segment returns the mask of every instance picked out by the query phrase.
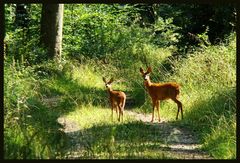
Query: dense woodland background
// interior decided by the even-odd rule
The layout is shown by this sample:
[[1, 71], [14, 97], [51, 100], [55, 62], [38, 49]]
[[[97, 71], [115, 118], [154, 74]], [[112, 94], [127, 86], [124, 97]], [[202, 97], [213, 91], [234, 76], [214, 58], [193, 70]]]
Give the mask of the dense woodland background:
[[[181, 98], [185, 119], [176, 121], [175, 116], [177, 110], [174, 103], [165, 101], [161, 103], [161, 116], [179, 126], [183, 126], [191, 130], [203, 145], [202, 150], [217, 159], [236, 159], [236, 28], [236, 8], [232, 5], [163, 4], [43, 4], [5, 4], [4, 12], [5, 16], [4, 51], [4, 159], [60, 159], [65, 158], [71, 146], [65, 133], [61, 130], [62, 126], [56, 120], [61, 116], [65, 116], [76, 121], [82, 128], [82, 137], [79, 137], [84, 143], [80, 158], [166, 158], [156, 153], [145, 144], [150, 143], [161, 143], [156, 134], [145, 135], [143, 127], [148, 132], [148, 129], [144, 124], [135, 122], [129, 116], [123, 124], [111, 121], [109, 103], [102, 78], [104, 76], [108, 78], [112, 77], [116, 80], [112, 88], [126, 92], [127, 96], [126, 110], [147, 114], [152, 111], [150, 98], [145, 90], [139, 68], [150, 66], [154, 69], [151, 78], [153, 82], [162, 82], [175, 81], [181, 85]], [[113, 144], [111, 139], [116, 138]]]

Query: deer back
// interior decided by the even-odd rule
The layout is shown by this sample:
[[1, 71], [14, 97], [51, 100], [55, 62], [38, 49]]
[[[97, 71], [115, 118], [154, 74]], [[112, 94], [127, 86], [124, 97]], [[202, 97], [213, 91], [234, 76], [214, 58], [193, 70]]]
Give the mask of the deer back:
[[162, 100], [172, 98], [170, 99], [176, 98], [179, 94], [179, 87], [180, 87], [177, 83], [171, 82], [167, 82], [169, 83], [162, 83], [164, 84], [158, 83], [153, 83], [149, 86], [147, 86], [148, 90], [149, 93], [151, 97], [155, 99]]
[[110, 100], [114, 102], [120, 103], [121, 102], [125, 99], [126, 99], [126, 96], [124, 92], [120, 91], [111, 91], [109, 92], [110, 94]]

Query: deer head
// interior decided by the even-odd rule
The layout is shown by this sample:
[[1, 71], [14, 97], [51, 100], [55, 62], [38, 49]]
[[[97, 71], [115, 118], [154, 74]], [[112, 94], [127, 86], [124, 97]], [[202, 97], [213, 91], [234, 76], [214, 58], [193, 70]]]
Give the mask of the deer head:
[[150, 78], [149, 79], [149, 75], [152, 71], [152, 68], [150, 67], [148, 67], [146, 72], [143, 72], [145, 71], [141, 68], [140, 67], [140, 71], [144, 80], [149, 80]]
[[103, 79], [103, 80], [105, 84], [106, 88], [111, 88], [111, 85], [113, 81], [113, 78], [111, 78], [108, 82], [104, 76]]

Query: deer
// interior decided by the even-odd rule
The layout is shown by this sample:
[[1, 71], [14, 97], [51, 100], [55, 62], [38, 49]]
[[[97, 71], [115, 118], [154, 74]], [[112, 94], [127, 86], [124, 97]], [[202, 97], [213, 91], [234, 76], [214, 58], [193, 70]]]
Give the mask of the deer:
[[112, 77], [108, 82], [103, 76], [103, 80], [105, 84], [107, 91], [109, 94], [109, 98], [111, 106], [112, 112], [112, 122], [113, 120], [113, 112], [115, 108], [117, 114], [118, 120], [119, 122], [120, 120], [120, 115], [122, 118], [121, 118], [123, 122], [123, 119], [124, 110], [126, 99], [126, 94], [124, 92], [120, 91], [112, 90], [111, 83], [112, 85], [113, 79]]
[[149, 76], [152, 71], [152, 67], [148, 67], [146, 73], [140, 66], [140, 71], [144, 80], [144, 84], [147, 89], [152, 101], [153, 110], [152, 113], [152, 118], [151, 122], [155, 121], [154, 120], [154, 115], [155, 107], [157, 108], [158, 114], [158, 120], [160, 123], [160, 114], [159, 109], [160, 101], [170, 99], [174, 101], [177, 104], [178, 108], [177, 114], [176, 116], [176, 120], [178, 120], [179, 111], [181, 110], [181, 116], [183, 120], [183, 113], [182, 104], [178, 99], [180, 92], [180, 85], [175, 82], [157, 83], [152, 83]]

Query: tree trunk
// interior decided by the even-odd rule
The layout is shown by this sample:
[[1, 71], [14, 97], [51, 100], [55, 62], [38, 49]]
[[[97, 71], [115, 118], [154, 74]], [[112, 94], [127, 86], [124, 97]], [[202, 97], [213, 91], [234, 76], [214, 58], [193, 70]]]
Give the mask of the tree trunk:
[[62, 4], [43, 4], [42, 8], [41, 25], [41, 41], [48, 51], [48, 55], [50, 59], [57, 58], [57, 59], [61, 59], [62, 41], [62, 35], [63, 21], [63, 17], [64, 5]]
[[139, 9], [139, 13], [141, 14], [141, 20], [140, 18], [141, 22], [140, 21], [141, 25], [141, 26], [146, 27], [151, 26], [149, 25], [154, 24], [156, 16], [155, 15], [153, 4], [138, 4], [134, 6]]
[[16, 27], [27, 28], [28, 28], [29, 23], [30, 19], [29, 16], [28, 9], [30, 6], [30, 4], [16, 4], [16, 8], [15, 13], [16, 17], [15, 18], [15, 23]]

